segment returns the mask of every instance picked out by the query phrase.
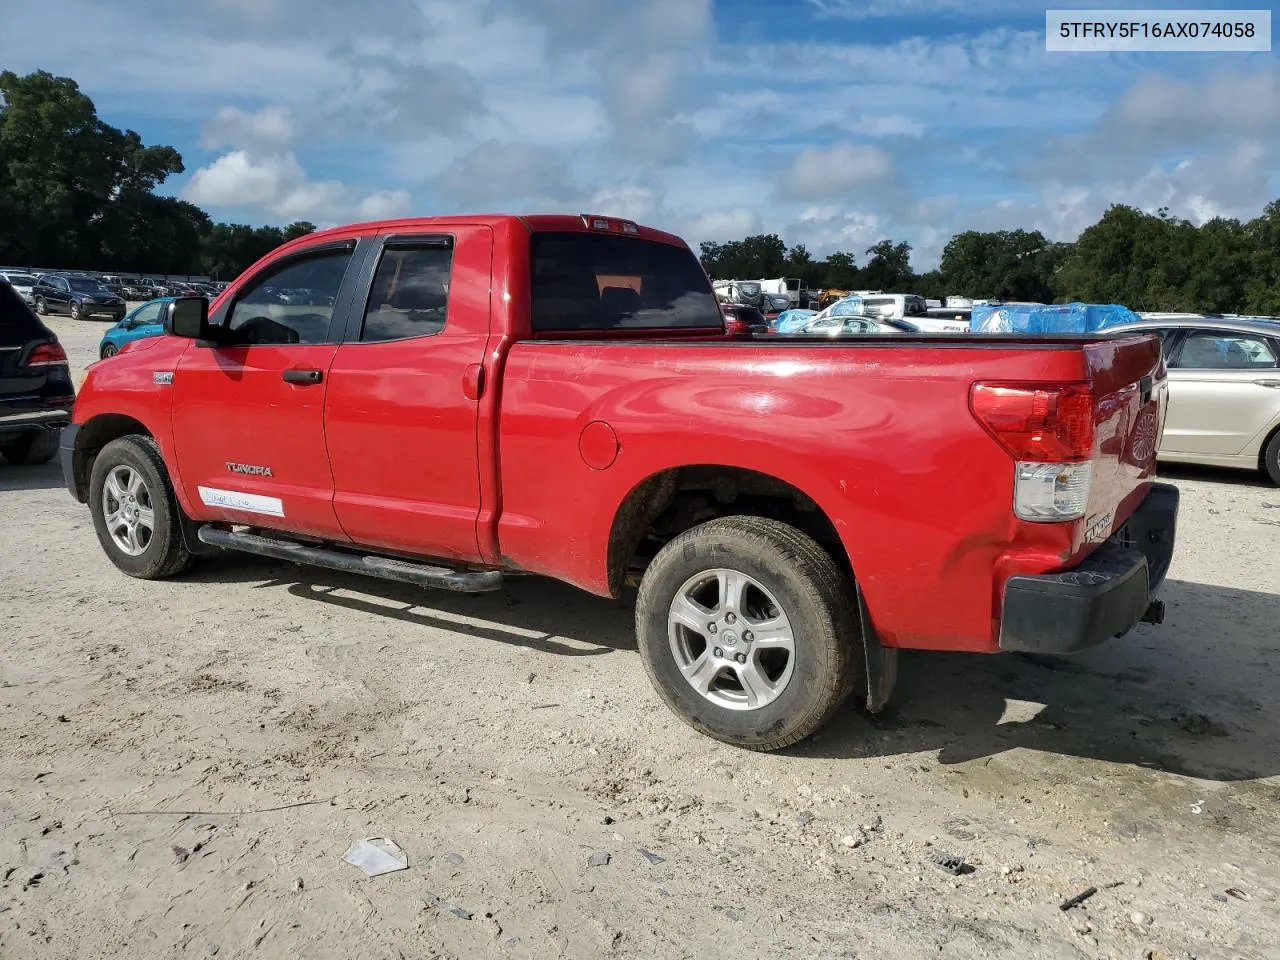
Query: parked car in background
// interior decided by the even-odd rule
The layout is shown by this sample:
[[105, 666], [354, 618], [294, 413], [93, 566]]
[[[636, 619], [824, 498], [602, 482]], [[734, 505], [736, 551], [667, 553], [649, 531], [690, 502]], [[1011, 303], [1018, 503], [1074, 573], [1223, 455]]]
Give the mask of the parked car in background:
[[824, 335], [834, 337], [865, 335], [887, 335], [914, 334], [922, 332], [920, 328], [911, 322], [894, 318], [878, 318], [854, 316], [828, 316], [816, 316], [808, 323], [790, 335]]
[[136, 308], [116, 324], [107, 330], [100, 342], [99, 354], [103, 360], [116, 355], [128, 343], [138, 340], [163, 334], [163, 312], [166, 305], [173, 302], [173, 298], [165, 297], [151, 300]]
[[125, 281], [123, 285], [123, 294], [127, 300], [142, 301], [149, 300], [156, 295], [156, 287], [152, 282], [141, 278], [132, 278]]
[[1166, 314], [1108, 328], [1102, 332], [1126, 338], [1137, 332], [1152, 332], [1160, 337], [1169, 374], [1169, 400], [1166, 425], [1158, 447], [1160, 460], [1264, 471], [1275, 484], [1280, 484], [1280, 321], [1180, 314]]
[[37, 281], [36, 277], [28, 273], [16, 271], [4, 271], [0, 273], [0, 278], [12, 288], [26, 304], [30, 305], [34, 304], [33, 289]]
[[722, 303], [720, 308], [725, 320], [726, 332], [735, 335], [745, 334], [762, 335], [772, 333], [769, 321], [758, 308], [744, 304]]
[[0, 457], [11, 464], [37, 464], [47, 462], [56, 455], [61, 427], [70, 422], [75, 396], [66, 354], [56, 337], [32, 312], [10, 284], [0, 284]]
[[117, 321], [123, 317], [126, 311], [125, 300], [120, 296], [113, 293], [94, 277], [60, 274], [50, 274], [41, 277], [33, 289], [34, 306], [37, 314], [65, 313], [78, 320], [101, 316]]

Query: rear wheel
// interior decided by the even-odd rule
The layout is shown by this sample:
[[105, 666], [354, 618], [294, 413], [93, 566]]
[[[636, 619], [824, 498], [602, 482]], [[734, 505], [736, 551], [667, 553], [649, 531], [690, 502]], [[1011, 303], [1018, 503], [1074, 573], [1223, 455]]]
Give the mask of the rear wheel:
[[669, 707], [692, 727], [721, 741], [755, 750], [776, 750], [800, 741], [822, 726], [846, 699], [860, 678], [861, 640], [851, 601], [853, 589], [828, 553], [809, 537], [784, 523], [756, 517], [728, 517], [701, 524], [667, 544], [650, 563], [641, 584], [636, 616], [638, 646], [648, 675]]
[[60, 430], [46, 429], [25, 434], [19, 438], [0, 444], [0, 455], [8, 462], [15, 465], [39, 465], [51, 461], [57, 453]]
[[1271, 438], [1264, 451], [1263, 458], [1263, 466], [1273, 483], [1280, 485], [1280, 429]]
[[192, 558], [182, 539], [180, 524], [182, 515], [157, 446], [151, 437], [132, 435], [115, 440], [105, 446], [94, 460], [90, 482], [90, 505], [95, 531], [104, 550], [115, 565], [128, 575], [142, 579], [160, 579], [177, 574], [188, 567]]

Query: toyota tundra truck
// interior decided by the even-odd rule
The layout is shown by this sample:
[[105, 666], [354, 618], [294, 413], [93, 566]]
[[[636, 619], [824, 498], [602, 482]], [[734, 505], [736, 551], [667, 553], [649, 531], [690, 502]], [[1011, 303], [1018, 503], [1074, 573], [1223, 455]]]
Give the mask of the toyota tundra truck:
[[1172, 560], [1179, 493], [1154, 479], [1168, 387], [1155, 337], [951, 335], [759, 338], [727, 331], [709, 279], [680, 238], [615, 217], [548, 215], [410, 219], [330, 229], [292, 241], [260, 260], [212, 302], [184, 297], [166, 307], [165, 335], [138, 341], [90, 367], [59, 449], [67, 487], [89, 509], [100, 546], [124, 574], [149, 580], [179, 575], [200, 555], [229, 550], [470, 594], [500, 589], [510, 575], [547, 575], [608, 598], [636, 585], [637, 648], [658, 694], [681, 719], [714, 738], [759, 751], [783, 748], [815, 732], [851, 695], [873, 713], [891, 696], [900, 649], [1069, 654], [1162, 618], [1156, 594]]

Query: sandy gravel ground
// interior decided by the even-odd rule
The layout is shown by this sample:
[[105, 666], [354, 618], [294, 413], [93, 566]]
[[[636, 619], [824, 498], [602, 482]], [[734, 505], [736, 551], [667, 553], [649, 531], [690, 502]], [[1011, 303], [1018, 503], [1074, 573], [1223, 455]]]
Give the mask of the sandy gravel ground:
[[[671, 717], [649, 689], [633, 645], [630, 607], [529, 578], [485, 598], [455, 597], [248, 558], [217, 558], [176, 581], [144, 584], [117, 573], [96, 545], [86, 508], [72, 502], [54, 468], [0, 468], [0, 953], [2, 958], [171, 957], [497, 957], [1114, 958], [1280, 958], [1280, 550], [1280, 490], [1235, 473], [1177, 472], [1184, 499], [1179, 549], [1167, 588], [1168, 621], [1067, 661], [909, 654], [895, 710], [871, 723], [850, 709], [816, 740], [782, 755], [747, 754], [700, 737]], [[370, 879], [340, 859], [354, 838], [386, 835], [406, 849], [410, 870]], [[52, 320], [79, 365], [88, 362], [104, 325]], [[974, 872], [954, 878], [928, 859], [939, 851], [966, 857]], [[1091, 886], [1098, 892], [1069, 912], [1059, 902]]]

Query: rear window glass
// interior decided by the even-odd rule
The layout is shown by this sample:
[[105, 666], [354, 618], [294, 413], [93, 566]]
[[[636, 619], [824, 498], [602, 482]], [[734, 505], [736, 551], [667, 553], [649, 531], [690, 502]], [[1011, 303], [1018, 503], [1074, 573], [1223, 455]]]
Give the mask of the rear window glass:
[[696, 258], [687, 248], [631, 237], [601, 234], [544, 232], [531, 237], [531, 315], [533, 332], [589, 330], [722, 327], [722, 316], [706, 276]]
[[[16, 291], [8, 283], [0, 283], [0, 327], [10, 333], [16, 331], [23, 334], [33, 334], [41, 329], [41, 324]], [[5, 340], [6, 345], [11, 345], [11, 341]]]

